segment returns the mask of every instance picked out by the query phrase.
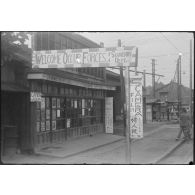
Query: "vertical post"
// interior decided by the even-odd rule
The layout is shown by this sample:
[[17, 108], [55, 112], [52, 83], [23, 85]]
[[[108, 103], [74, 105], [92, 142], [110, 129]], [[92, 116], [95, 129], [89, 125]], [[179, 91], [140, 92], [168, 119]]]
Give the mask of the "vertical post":
[[179, 75], [180, 77], [179, 70], [179, 59], [177, 59], [177, 92], [178, 106], [178, 118], [180, 118], [180, 89], [179, 84], [180, 86], [180, 80]]
[[130, 146], [131, 142], [130, 133], [130, 78], [129, 67], [126, 67], [125, 81], [126, 81], [126, 109], [127, 110], [126, 115], [126, 162], [127, 164], [131, 164], [131, 150]]
[[179, 105], [180, 103], [180, 112], [181, 114], [182, 102], [182, 91], [181, 78], [182, 80], [181, 71], [181, 53], [179, 53], [179, 91], [180, 101]]
[[[103, 73], [104, 81], [106, 81], [106, 68], [99, 68], [103, 70]], [[104, 43], [102, 42], [100, 42], [100, 47], [104, 48]]]
[[[126, 122], [125, 107], [125, 87], [124, 82], [123, 71], [123, 67], [120, 67], [120, 75], [121, 91], [121, 105], [122, 115], [124, 127], [123, 135], [125, 136], [126, 134], [125, 127], [126, 129]], [[118, 43], [118, 47], [121, 47], [121, 41], [119, 38]]]
[[143, 96], [143, 122], [146, 123], [146, 73], [145, 75], [146, 72], [144, 68], [143, 75], [143, 93], [144, 91]]
[[190, 116], [191, 120], [190, 123], [191, 121], [190, 126], [192, 129], [192, 122], [193, 114], [192, 107], [193, 109], [192, 100], [192, 40], [190, 40]]
[[153, 93], [153, 98], [155, 98], [155, 59], [152, 59], [152, 79]]
[[136, 48], [136, 52], [135, 65], [135, 75], [137, 75], [137, 71], [138, 63], [138, 48]]

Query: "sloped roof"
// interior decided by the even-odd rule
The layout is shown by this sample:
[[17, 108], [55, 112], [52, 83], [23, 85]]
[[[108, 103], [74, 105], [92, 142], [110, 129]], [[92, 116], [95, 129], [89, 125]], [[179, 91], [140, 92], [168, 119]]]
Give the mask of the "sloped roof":
[[[177, 101], [178, 97], [177, 96], [177, 88], [178, 86], [176, 82], [171, 81], [171, 82], [164, 86], [160, 88], [155, 91], [156, 95], [156, 97], [158, 97], [159, 99], [160, 93], [161, 92], [168, 92], [168, 94], [167, 101], [172, 102]], [[181, 89], [182, 103], [184, 104], [188, 104], [189, 102], [190, 93], [190, 89], [182, 85], [181, 84]]]
[[60, 34], [68, 37], [71, 39], [81, 43], [84, 45], [86, 45], [86, 47], [96, 48], [101, 47], [100, 45], [83, 36], [75, 32], [59, 32]]

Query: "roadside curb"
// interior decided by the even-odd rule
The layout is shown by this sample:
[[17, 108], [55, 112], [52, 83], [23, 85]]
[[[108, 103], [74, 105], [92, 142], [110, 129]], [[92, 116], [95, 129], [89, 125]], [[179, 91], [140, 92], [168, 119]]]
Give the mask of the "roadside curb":
[[111, 144], [124, 140], [124, 138], [120, 138], [120, 139], [112, 141], [113, 142], [110, 142], [99, 145], [94, 146], [87, 149], [81, 150], [83, 151], [75, 152], [70, 154], [64, 155], [49, 154], [42, 152], [36, 152], [35, 155], [47, 156], [52, 157], [58, 158], [62, 159], [67, 158], [83, 153], [87, 152], [91, 150], [106, 146], [107, 145]]
[[184, 140], [181, 141], [175, 145], [165, 153], [152, 163], [153, 164], [157, 164], [165, 158], [171, 153], [174, 151], [181, 145], [186, 141]]
[[[35, 155], [42, 156], [52, 157], [61, 159], [63, 158], [67, 158], [90, 151], [91, 150], [97, 149], [105, 146], [108, 145], [124, 140], [125, 142], [126, 138], [127, 137], [124, 137], [117, 140], [113, 140], [115, 141], [105, 143], [100, 145], [93, 146], [87, 149], [82, 150], [82, 151], [70, 153], [66, 155], [60, 155], [49, 153], [42, 152], [38, 151], [35, 152]], [[167, 126], [168, 125], [164, 124], [163, 125], [146, 134], [144, 137], [147, 137], [163, 129], [163, 127]], [[133, 142], [132, 143], [142, 140], [143, 139], [135, 139], [131, 141]]]

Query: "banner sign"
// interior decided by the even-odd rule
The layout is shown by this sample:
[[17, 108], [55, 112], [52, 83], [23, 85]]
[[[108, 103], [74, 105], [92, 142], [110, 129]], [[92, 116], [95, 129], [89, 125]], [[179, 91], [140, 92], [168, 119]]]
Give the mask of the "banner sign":
[[134, 78], [130, 78], [130, 136], [132, 139], [136, 139], [143, 138], [143, 102], [142, 97], [143, 99], [142, 92], [142, 77], [132, 77]]
[[106, 97], [105, 100], [105, 127], [106, 133], [113, 133], [113, 97]]
[[39, 92], [30, 92], [30, 101], [33, 102], [41, 102], [42, 101], [41, 96], [42, 94]]
[[33, 51], [32, 60], [32, 68], [68, 68], [89, 67], [104, 67], [125, 66], [129, 66], [133, 67], [136, 66], [136, 51], [137, 53], [136, 47], [132, 46], [133, 47], [125, 47], [99, 48], [79, 49], [57, 50], [37, 51]]

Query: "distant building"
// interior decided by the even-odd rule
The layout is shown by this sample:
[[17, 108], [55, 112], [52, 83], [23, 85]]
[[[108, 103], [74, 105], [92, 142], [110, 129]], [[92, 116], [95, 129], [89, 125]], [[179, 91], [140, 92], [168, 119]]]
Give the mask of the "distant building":
[[[147, 106], [147, 110], [151, 110], [148, 113], [150, 120], [166, 120], [177, 119], [178, 117], [178, 103], [177, 90], [177, 86], [178, 86], [176, 82], [171, 81], [171, 82], [166, 85], [163, 86], [163, 87], [156, 89], [155, 94], [155, 100], [150, 94], [147, 98], [147, 102], [146, 100]], [[190, 108], [190, 89], [182, 85], [181, 88], [181, 106], [186, 108], [188, 111]]]

